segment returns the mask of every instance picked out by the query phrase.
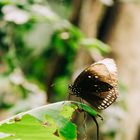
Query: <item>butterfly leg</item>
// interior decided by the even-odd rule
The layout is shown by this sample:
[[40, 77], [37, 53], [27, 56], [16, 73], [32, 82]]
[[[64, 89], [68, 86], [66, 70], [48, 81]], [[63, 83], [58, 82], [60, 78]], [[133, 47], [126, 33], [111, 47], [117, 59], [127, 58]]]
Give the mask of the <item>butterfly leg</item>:
[[95, 123], [97, 128], [97, 140], [99, 140], [99, 126], [97, 121], [95, 117], [93, 116], [91, 116]]
[[84, 140], [88, 139], [87, 138], [86, 131], [87, 133], [87, 124], [86, 126], [87, 114], [84, 112], [83, 111], [84, 115], [83, 125], [84, 129]]

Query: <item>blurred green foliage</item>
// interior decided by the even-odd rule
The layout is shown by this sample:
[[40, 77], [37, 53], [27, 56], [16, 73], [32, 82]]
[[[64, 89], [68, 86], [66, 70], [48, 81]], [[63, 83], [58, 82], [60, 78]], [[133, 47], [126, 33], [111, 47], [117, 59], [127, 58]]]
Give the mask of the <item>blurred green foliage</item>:
[[[104, 56], [110, 52], [110, 47], [97, 39], [85, 38], [82, 32], [68, 21], [68, 17], [70, 16], [72, 9], [72, 1], [70, 0], [9, 0], [0, 0], [0, 90], [0, 112], [2, 117], [2, 111], [8, 112], [10, 115], [36, 107], [46, 103], [47, 101], [52, 102], [63, 100], [68, 96], [68, 88], [67, 88], [74, 70], [74, 65], [77, 54], [83, 48], [92, 55], [97, 54]], [[114, 138], [117, 131], [120, 131], [120, 120], [124, 118], [125, 115], [124, 110], [118, 107], [113, 108], [104, 112], [104, 116], [108, 116], [101, 129], [103, 133], [108, 136]], [[120, 106], [125, 106], [123, 100], [125, 97], [119, 99]], [[121, 85], [121, 89], [125, 90], [125, 86]], [[87, 108], [82, 104], [83, 110]], [[88, 110], [88, 113], [91, 113], [91, 110]], [[91, 121], [89, 124], [91, 125]]]
[[[8, 91], [3, 88], [0, 92], [1, 102], [1, 108], [9, 107], [9, 99], [5, 98], [5, 93], [12, 94], [17, 97], [12, 100], [10, 106], [14, 105], [18, 100], [26, 99], [32, 94], [36, 95], [38, 93], [43, 94], [47, 91], [51, 92], [48, 94], [50, 101], [62, 100], [66, 98], [68, 91], [67, 87], [73, 72], [73, 66], [76, 55], [81, 46], [90, 51], [98, 51], [102, 55], [106, 54], [110, 52], [110, 48], [102, 42], [95, 39], [86, 39], [79, 29], [71, 24], [68, 20], [66, 20], [70, 13], [71, 5], [71, 1], [63, 1], [62, 5], [58, 6], [57, 2], [52, 1], [38, 0], [26, 0], [22, 1], [10, 0], [1, 0], [0, 3], [0, 69], [0, 81], [6, 81], [4, 84], [8, 86]], [[44, 96], [42, 96], [43, 100], [42, 104], [46, 103], [45, 102]], [[57, 10], [51, 10], [57, 5]], [[67, 13], [65, 13], [66, 8], [68, 8]], [[65, 7], [60, 10], [62, 6]], [[62, 15], [63, 12], [66, 15]]]

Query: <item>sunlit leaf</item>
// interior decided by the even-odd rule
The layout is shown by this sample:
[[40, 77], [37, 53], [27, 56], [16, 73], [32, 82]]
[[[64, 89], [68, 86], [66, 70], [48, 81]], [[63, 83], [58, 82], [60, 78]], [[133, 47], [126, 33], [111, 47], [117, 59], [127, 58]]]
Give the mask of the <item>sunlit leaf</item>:
[[71, 101], [73, 102], [67, 101], [63, 101], [65, 102], [60, 102], [48, 105], [43, 106], [26, 112], [21, 113], [7, 120], [2, 121], [0, 124], [0, 139], [3, 140], [53, 140], [76, 140], [77, 138], [77, 128], [75, 124], [70, 121], [72, 118], [73, 113], [78, 109], [83, 110], [89, 114], [93, 116], [97, 116], [97, 112], [92, 109], [86, 105], [82, 103]]

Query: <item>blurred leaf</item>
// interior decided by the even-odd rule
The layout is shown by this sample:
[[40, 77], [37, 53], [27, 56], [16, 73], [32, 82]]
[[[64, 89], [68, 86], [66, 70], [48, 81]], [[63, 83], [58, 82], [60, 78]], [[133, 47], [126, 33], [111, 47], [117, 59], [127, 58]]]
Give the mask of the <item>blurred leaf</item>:
[[14, 4], [18, 3], [18, 0], [0, 0], [0, 4]]
[[109, 46], [106, 44], [96, 39], [93, 39], [89, 38], [87, 39], [82, 39], [81, 42], [82, 45], [86, 47], [85, 48], [89, 49], [90, 50], [94, 49], [96, 51], [101, 51], [99, 52], [103, 55], [110, 53], [111, 50]]
[[57, 95], [57, 100], [59, 100], [67, 96], [66, 94], [68, 90], [68, 86], [67, 86], [69, 81], [68, 77], [63, 77], [65, 76], [61, 77], [63, 76], [56, 78], [54, 82], [55, 83], [54, 88], [54, 90]]
[[[85, 39], [82, 33], [78, 28], [74, 26], [67, 20], [63, 19], [57, 11], [62, 9], [54, 10], [52, 5], [53, 2], [56, 4], [56, 8], [58, 8], [58, 2], [53, 1], [35, 0], [25, 0], [21, 1], [15, 0], [0, 0], [1, 12], [1, 17], [2, 21], [0, 35], [0, 42], [2, 42], [0, 49], [0, 53], [2, 54], [2, 61], [5, 65], [2, 75], [6, 75], [8, 80], [10, 78], [10, 87], [4, 93], [9, 93], [13, 94], [17, 98], [15, 102], [24, 102], [24, 105], [20, 105], [21, 110], [24, 106], [24, 110], [28, 106], [30, 102], [28, 100], [29, 96], [33, 93], [36, 97], [36, 93], [41, 91], [40, 88], [48, 89], [48, 93], [56, 93], [54, 94], [49, 94], [49, 96], [54, 96], [52, 101], [56, 100], [63, 100], [67, 95], [68, 91], [67, 86], [74, 69], [73, 68], [74, 61], [79, 47], [82, 43], [89, 52], [98, 52], [102, 54], [106, 54], [110, 52], [110, 48], [106, 45], [98, 40], [94, 39]], [[16, 84], [16, 79], [18, 82], [20, 75], [15, 75], [12, 81], [11, 76], [15, 69], [21, 69], [24, 75], [24, 80], [27, 82], [21, 82], [20, 84]], [[71, 0], [63, 2], [67, 7], [71, 8]], [[52, 83], [56, 86], [49, 88]], [[37, 104], [35, 98], [34, 97], [35, 103], [35, 107]], [[0, 94], [6, 95], [1, 91]], [[27, 97], [26, 101], [23, 97]], [[57, 64], [60, 65], [57, 68]], [[52, 100], [52, 97], [48, 98]], [[45, 84], [48, 83], [48, 85]], [[19, 106], [18, 109], [19, 112]]]
[[10, 22], [14, 22], [16, 24], [23, 24], [27, 22], [28, 22], [28, 21], [30, 17], [29, 13], [28, 12], [13, 5], [6, 5], [2, 8], [2, 12], [4, 13], [4, 20]]

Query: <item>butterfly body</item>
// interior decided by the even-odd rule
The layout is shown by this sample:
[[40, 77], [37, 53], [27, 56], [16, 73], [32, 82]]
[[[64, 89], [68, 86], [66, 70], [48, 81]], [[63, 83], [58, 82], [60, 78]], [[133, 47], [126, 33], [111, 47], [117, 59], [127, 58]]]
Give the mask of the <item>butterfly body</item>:
[[73, 94], [80, 97], [85, 100], [97, 109], [102, 110], [106, 108], [112, 104], [116, 99], [118, 95], [117, 83], [118, 83], [117, 77], [116, 68], [114, 61], [111, 59], [105, 59], [103, 60], [93, 64], [88, 67], [82, 72], [80, 74], [76, 79], [73, 84], [69, 86], [69, 88]]

